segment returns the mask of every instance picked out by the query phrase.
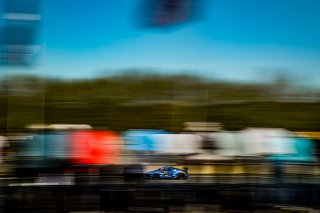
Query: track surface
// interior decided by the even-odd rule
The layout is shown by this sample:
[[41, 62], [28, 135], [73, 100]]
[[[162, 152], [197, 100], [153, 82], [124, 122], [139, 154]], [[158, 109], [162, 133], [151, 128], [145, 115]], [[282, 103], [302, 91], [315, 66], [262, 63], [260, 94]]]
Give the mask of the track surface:
[[[258, 177], [198, 176], [194, 176], [186, 180], [162, 180], [124, 179], [120, 177], [111, 177], [103, 179], [98, 183], [95, 177], [91, 177], [85, 181], [80, 181], [75, 185], [68, 185], [60, 183], [60, 185], [54, 185], [52, 181], [46, 185], [27, 183], [26, 180], [10, 180], [11, 184], [3, 185], [0, 189], [0, 212], [87, 212], [85, 211], [114, 212], [185, 212], [196, 211], [212, 212], [222, 211], [227, 212], [232, 211], [251, 212], [255, 210], [269, 210], [275, 212], [279, 206], [285, 206], [314, 209], [320, 209], [320, 182], [315, 183], [311, 183], [311, 178], [294, 179], [293, 177], [287, 178], [285, 183], [277, 183], [275, 179], [263, 177], [269, 181], [262, 182], [262, 177]], [[318, 180], [313, 177], [314, 182]]]

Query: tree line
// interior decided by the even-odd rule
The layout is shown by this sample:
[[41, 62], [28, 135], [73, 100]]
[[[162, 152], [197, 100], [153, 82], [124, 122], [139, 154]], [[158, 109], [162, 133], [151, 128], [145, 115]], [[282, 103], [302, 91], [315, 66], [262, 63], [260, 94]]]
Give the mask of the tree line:
[[31, 123], [82, 123], [89, 124], [96, 128], [110, 129], [117, 131], [124, 131], [128, 129], [163, 129], [171, 131], [181, 131], [184, 122], [196, 121], [221, 122], [227, 129], [236, 130], [248, 127], [280, 127], [294, 130], [319, 131], [320, 123], [318, 118], [320, 113], [319, 91], [297, 88], [287, 83], [272, 82], [266, 83], [240, 83], [221, 81], [189, 75], [168, 75], [150, 74], [135, 72], [125, 72], [118, 75], [93, 79], [77, 80], [67, 80], [44, 78], [37, 76], [14, 76], [4, 79], [0, 82], [1, 114], [0, 126], [1, 130], [16, 131]]

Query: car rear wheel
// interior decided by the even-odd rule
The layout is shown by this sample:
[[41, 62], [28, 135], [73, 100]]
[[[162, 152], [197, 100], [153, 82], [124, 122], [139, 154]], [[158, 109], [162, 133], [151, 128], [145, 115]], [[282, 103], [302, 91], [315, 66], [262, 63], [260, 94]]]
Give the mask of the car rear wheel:
[[185, 174], [179, 174], [178, 179], [182, 180], [185, 179], [186, 179], [186, 178]]

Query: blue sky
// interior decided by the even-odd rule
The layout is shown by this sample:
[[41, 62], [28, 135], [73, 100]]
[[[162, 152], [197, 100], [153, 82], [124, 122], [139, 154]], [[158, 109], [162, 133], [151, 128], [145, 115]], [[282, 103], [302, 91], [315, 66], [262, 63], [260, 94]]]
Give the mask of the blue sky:
[[135, 69], [154, 70], [166, 74], [186, 72], [212, 78], [241, 81], [265, 81], [278, 71], [284, 72], [294, 77], [305, 84], [320, 85], [320, 22], [320, 1], [316, 0], [200, 0], [203, 4], [202, 12], [200, 17], [186, 24], [169, 29], [137, 28], [140, 0], [43, 0], [42, 10], [43, 16], [40, 40], [43, 46], [42, 53], [35, 67], [29, 68], [5, 68], [11, 73], [28, 73], [65, 78], [90, 78], [109, 74], [113, 74], [126, 69]]

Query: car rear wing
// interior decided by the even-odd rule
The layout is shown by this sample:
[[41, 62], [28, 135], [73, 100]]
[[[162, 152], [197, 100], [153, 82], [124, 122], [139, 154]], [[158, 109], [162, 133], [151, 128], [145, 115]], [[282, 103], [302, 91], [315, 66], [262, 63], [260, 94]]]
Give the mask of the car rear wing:
[[183, 167], [183, 172], [184, 170], [187, 174], [188, 172], [188, 167]]

